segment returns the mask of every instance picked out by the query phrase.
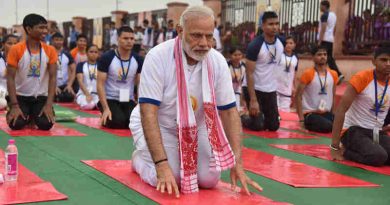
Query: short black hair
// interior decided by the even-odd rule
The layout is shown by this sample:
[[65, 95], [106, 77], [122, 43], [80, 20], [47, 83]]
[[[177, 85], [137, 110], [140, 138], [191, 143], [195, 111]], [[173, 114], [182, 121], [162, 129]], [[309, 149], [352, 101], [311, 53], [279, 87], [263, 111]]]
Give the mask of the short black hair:
[[27, 35], [27, 27], [33, 28], [35, 26], [41, 24], [47, 24], [47, 20], [42, 16], [37, 14], [32, 13], [25, 16], [23, 20], [23, 27]]
[[143, 24], [149, 24], [149, 22], [146, 18], [144, 21], [143, 19]]
[[95, 44], [89, 44], [87, 47], [86, 51], [88, 52], [92, 47], [95, 47], [99, 50], [98, 46]]
[[318, 51], [323, 50], [327, 51], [327, 47], [326, 47], [322, 45], [318, 46], [317, 45], [313, 46], [311, 50], [311, 54], [314, 56]]
[[84, 34], [79, 34], [76, 39], [77, 41], [82, 38], [86, 39], [87, 40], [88, 40], [87, 36]]
[[8, 34], [10, 35], [7, 35], [3, 38], [2, 43], [6, 44], [5, 43], [9, 40], [8, 39], [12, 38], [16, 38], [18, 41], [19, 37], [13, 34]]
[[235, 52], [238, 51], [242, 52], [238, 47], [232, 46], [229, 50], [229, 54], [231, 55]]
[[64, 37], [61, 33], [57, 32], [50, 37], [53, 39], [55, 38], [59, 38], [63, 39]]
[[323, 0], [322, 2], [321, 0], [321, 4], [320, 2], [321, 6], [325, 6], [328, 10], [330, 7], [330, 2], [327, 0]]
[[264, 23], [269, 19], [276, 18], [278, 18], [278, 16], [276, 12], [272, 11], [268, 11], [264, 12], [261, 19], [263, 24]]
[[118, 37], [122, 35], [121, 34], [125, 32], [134, 33], [133, 29], [131, 27], [127, 26], [124, 26], [120, 27], [117, 31], [117, 33]]
[[385, 54], [390, 54], [390, 43], [384, 43], [386, 44], [382, 44], [377, 47], [374, 52], [374, 58], [376, 58], [380, 55]]

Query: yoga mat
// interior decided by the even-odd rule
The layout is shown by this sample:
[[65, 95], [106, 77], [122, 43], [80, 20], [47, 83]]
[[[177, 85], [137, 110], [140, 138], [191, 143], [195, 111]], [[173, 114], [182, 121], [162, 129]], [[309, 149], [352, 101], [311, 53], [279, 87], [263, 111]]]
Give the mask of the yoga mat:
[[56, 123], [54, 125], [51, 129], [47, 131], [35, 129], [36, 128], [30, 128], [28, 124], [24, 129], [20, 130], [11, 130], [8, 125], [6, 121], [5, 117], [0, 117], [0, 130], [4, 131], [4, 132], [13, 137], [30, 136], [86, 136], [86, 134], [80, 132], [74, 129], [70, 128], [68, 128], [60, 124]]
[[88, 114], [100, 116], [100, 111], [98, 110], [84, 110], [80, 109], [79, 105], [78, 105], [75, 103], [56, 103], [57, 105], [67, 108], [81, 112], [87, 113]]
[[279, 113], [281, 120], [286, 121], [299, 121], [299, 118], [297, 113], [293, 112], [284, 112], [279, 110]]
[[[274, 145], [269, 145], [280, 149], [282, 149], [287, 150], [293, 152], [305, 155], [315, 157], [326, 160], [332, 160], [330, 153], [330, 151], [329, 146], [325, 145], [276, 145], [272, 144]], [[356, 167], [370, 171], [386, 175], [390, 175], [390, 166], [376, 167], [362, 164], [350, 161], [345, 160], [343, 161], [333, 161], [335, 162], [349, 166]]]
[[197, 193], [189, 194], [181, 194], [179, 199], [175, 198], [174, 195], [162, 194], [156, 191], [156, 189], [142, 181], [138, 175], [132, 170], [131, 161], [129, 160], [84, 160], [83, 163], [109, 176], [146, 197], [160, 204], [179, 205], [183, 204], [188, 205], [221, 205], [225, 204], [234, 205], [250, 205], [254, 204], [281, 205], [286, 205], [289, 203], [277, 202], [273, 201], [270, 199], [254, 193], [250, 197], [244, 194], [232, 192], [229, 184], [220, 181], [215, 189], [201, 190]]
[[301, 128], [300, 123], [295, 121], [280, 121], [280, 127], [283, 128], [293, 130], [300, 131], [309, 134], [314, 134], [323, 137], [332, 138], [332, 134], [330, 133], [321, 133], [317, 132], [309, 131], [305, 129]]
[[[25, 203], [42, 202], [47, 201], [62, 200], [67, 199], [67, 196], [57, 191], [53, 185], [49, 182], [43, 180], [36, 175], [21, 164], [19, 163], [18, 167], [19, 169], [19, 173], [18, 180], [13, 182], [6, 182], [0, 185], [0, 204], [18, 204]], [[0, 148], [0, 172], [4, 174], [4, 153]]]
[[131, 137], [131, 134], [130, 129], [111, 129], [101, 126], [100, 122], [100, 118], [88, 118], [78, 117], [76, 120], [77, 123], [93, 128], [101, 130], [109, 133], [115, 135], [122, 137]]
[[379, 187], [379, 185], [375, 184], [351, 177], [315, 167], [299, 162], [288, 159], [263, 152], [245, 148], [243, 148], [242, 155], [243, 163], [245, 169], [254, 173], [297, 188], [324, 188], [347, 187]]
[[252, 135], [258, 137], [264, 138], [281, 139], [314, 139], [318, 137], [306, 135], [296, 132], [291, 132], [284, 130], [279, 130], [274, 132], [266, 131], [252, 131], [248, 129], [244, 129], [243, 132], [246, 134]]

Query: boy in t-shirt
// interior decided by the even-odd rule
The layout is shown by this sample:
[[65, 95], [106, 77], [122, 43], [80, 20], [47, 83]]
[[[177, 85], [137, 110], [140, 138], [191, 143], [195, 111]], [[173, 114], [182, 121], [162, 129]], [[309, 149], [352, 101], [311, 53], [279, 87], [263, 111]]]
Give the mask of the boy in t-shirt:
[[25, 127], [29, 122], [34, 122], [38, 129], [45, 130], [49, 130], [53, 125], [54, 121], [54, 111], [52, 106], [56, 87], [57, 55], [54, 48], [42, 42], [47, 34], [48, 30], [47, 22], [45, 18], [36, 14], [28, 14], [23, 21], [23, 27], [27, 36], [26, 40], [14, 45], [9, 52], [7, 58], [7, 83], [9, 98], [10, 100], [9, 105], [10, 109], [7, 113], [7, 122], [10, 128], [14, 130], [19, 130]]
[[376, 49], [372, 62], [375, 68], [361, 71], [354, 75], [351, 79], [335, 113], [335, 120], [333, 126], [331, 150], [332, 159], [342, 160], [345, 158], [360, 163], [375, 166], [390, 165], [390, 138], [386, 132], [390, 130], [390, 126], [382, 127], [390, 105], [390, 90], [388, 89], [390, 72], [390, 45], [385, 45]]
[[338, 80], [337, 73], [327, 67], [327, 52], [324, 46], [313, 47], [312, 53], [313, 55], [314, 67], [305, 70], [300, 78], [300, 82], [297, 89], [296, 99], [298, 116], [301, 123], [303, 123], [305, 128], [310, 131], [328, 133], [332, 131], [333, 116], [332, 112], [334, 107], [334, 100], [336, 84]]

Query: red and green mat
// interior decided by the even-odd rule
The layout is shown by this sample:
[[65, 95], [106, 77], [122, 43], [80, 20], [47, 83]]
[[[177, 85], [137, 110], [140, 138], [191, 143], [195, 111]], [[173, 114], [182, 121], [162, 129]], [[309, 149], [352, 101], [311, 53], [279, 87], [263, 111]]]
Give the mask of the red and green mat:
[[[104, 131], [95, 129], [73, 122], [61, 123], [61, 125], [87, 135], [82, 137], [48, 137], [32, 136], [15, 138], [19, 151], [20, 162], [28, 169], [45, 181], [52, 183], [56, 190], [68, 196], [68, 200], [36, 203], [34, 204], [156, 204], [152, 199], [143, 196], [125, 185], [85, 164], [80, 160], [130, 160], [133, 149], [133, 138], [119, 137]], [[259, 151], [269, 158], [281, 158], [301, 164], [308, 165], [315, 170], [319, 169], [339, 175], [343, 175], [372, 184], [379, 185], [379, 187], [337, 188], [296, 188], [283, 182], [279, 182], [258, 174], [248, 171], [248, 175], [262, 186], [264, 190], [260, 195], [278, 202], [286, 202], [292, 204], [327, 204], [365, 204], [386, 205], [390, 204], [390, 176], [346, 165], [277, 148], [268, 145], [301, 144], [329, 144], [330, 138], [317, 136], [312, 139], [295, 139], [259, 138], [247, 133], [248, 138], [243, 139], [245, 147]], [[4, 132], [0, 131], [0, 147], [4, 149], [10, 136]], [[223, 172], [222, 181], [229, 182], [229, 172]], [[82, 117], [95, 117], [83, 112], [72, 110]], [[297, 175], [304, 179], [316, 177], [315, 172], [311, 175]], [[70, 110], [56, 105], [56, 110]], [[255, 163], [266, 163], [259, 160], [251, 159]], [[283, 128], [283, 132], [297, 132]], [[288, 175], [288, 172], [280, 172], [284, 175]], [[306, 132], [302, 135], [311, 135]], [[207, 197], [203, 200], [207, 203]]]

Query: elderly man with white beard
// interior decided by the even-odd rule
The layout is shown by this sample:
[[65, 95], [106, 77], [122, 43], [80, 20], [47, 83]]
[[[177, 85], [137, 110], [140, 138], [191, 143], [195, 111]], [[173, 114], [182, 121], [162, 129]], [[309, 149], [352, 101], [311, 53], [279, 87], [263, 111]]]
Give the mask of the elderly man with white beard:
[[226, 60], [218, 51], [212, 49], [214, 22], [213, 12], [210, 8], [202, 6], [194, 6], [186, 9], [181, 16], [178, 31], [178, 37], [158, 45], [148, 53], [144, 62], [139, 88], [139, 104], [132, 113], [129, 126], [133, 134], [135, 149], [132, 157], [133, 161], [132, 165], [143, 181], [155, 187], [161, 193], [167, 192], [179, 198], [179, 188], [182, 193], [191, 193], [196, 192], [201, 188], [212, 188], [216, 186], [220, 178], [221, 171], [229, 169], [232, 182], [232, 189], [235, 190], [238, 179], [243, 186], [243, 190], [249, 195], [248, 184], [261, 192], [262, 188], [248, 177], [243, 170], [241, 155], [241, 127], [239, 115], [235, 103], [235, 98], [231, 78]]

